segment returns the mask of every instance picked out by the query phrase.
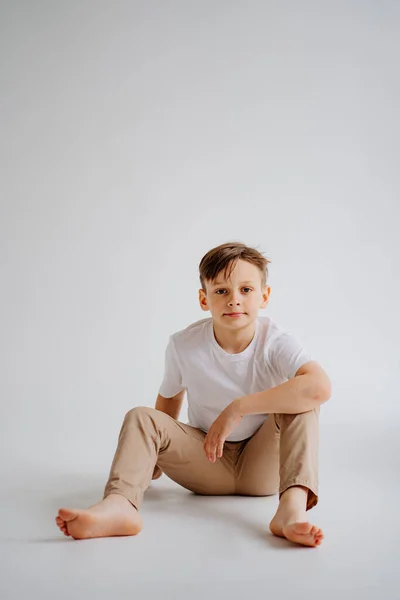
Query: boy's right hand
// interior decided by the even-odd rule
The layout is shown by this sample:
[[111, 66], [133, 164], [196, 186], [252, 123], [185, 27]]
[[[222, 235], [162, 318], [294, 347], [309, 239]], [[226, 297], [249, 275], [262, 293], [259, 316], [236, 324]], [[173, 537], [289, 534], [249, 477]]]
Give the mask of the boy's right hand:
[[162, 474], [163, 473], [161, 469], [158, 465], [155, 465], [152, 477], [152, 480], [158, 479]]

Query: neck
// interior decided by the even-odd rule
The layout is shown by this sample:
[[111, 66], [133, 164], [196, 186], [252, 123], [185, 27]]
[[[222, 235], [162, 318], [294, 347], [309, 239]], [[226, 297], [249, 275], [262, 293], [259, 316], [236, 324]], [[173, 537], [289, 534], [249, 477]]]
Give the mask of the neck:
[[246, 326], [239, 329], [234, 330], [224, 327], [217, 323], [213, 322], [214, 337], [221, 348], [230, 354], [237, 354], [244, 351], [249, 345], [253, 339], [255, 334], [255, 323], [254, 321]]

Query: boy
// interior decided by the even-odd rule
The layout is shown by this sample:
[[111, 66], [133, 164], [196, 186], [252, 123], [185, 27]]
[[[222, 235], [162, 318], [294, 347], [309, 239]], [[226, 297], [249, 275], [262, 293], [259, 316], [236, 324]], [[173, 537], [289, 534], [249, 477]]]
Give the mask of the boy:
[[[209, 251], [199, 263], [200, 279], [199, 302], [202, 310], [211, 312], [212, 317], [194, 323], [170, 336], [165, 355], [165, 372], [155, 407], [135, 407], [125, 415], [103, 500], [86, 510], [60, 509], [56, 521], [60, 530], [76, 539], [138, 534], [143, 526], [139, 511], [143, 496], [152, 479], [157, 479], [163, 472], [175, 482], [197, 494], [221, 495], [232, 494], [263, 496], [279, 493], [279, 507], [269, 526], [272, 533], [301, 545], [316, 547], [320, 545], [324, 536], [322, 530], [307, 521], [306, 512], [318, 503], [319, 406], [331, 396], [330, 381], [325, 371], [291, 333], [283, 330], [270, 317], [258, 317], [258, 310], [267, 306], [271, 288], [266, 284], [269, 260], [256, 250], [238, 242], [224, 243]], [[188, 424], [177, 421], [186, 389], [188, 396]]]

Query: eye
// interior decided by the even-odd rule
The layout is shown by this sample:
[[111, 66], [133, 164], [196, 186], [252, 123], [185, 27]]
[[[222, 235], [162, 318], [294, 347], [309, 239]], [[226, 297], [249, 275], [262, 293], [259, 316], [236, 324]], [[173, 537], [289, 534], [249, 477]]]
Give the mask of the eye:
[[[218, 295], [222, 295], [217, 293], [221, 291], [222, 291], [222, 292], [226, 290], [224, 289], [219, 289], [214, 292]], [[248, 290], [252, 291], [252, 288], [245, 286], [247, 287], [241, 288], [244, 290]]]

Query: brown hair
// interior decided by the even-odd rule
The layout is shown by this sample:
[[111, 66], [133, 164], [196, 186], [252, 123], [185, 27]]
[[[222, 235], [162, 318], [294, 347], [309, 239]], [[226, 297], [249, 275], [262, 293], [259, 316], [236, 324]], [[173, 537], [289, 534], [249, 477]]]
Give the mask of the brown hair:
[[[240, 242], [227, 242], [216, 247], [207, 252], [201, 260], [199, 265], [200, 281], [203, 290], [206, 291], [206, 281], [214, 281], [220, 272], [224, 270], [224, 278], [228, 280], [238, 260], [243, 260], [255, 265], [260, 270], [262, 288], [266, 285], [268, 274], [268, 265], [271, 261], [256, 249], [248, 246]], [[227, 272], [231, 265], [228, 277]]]

